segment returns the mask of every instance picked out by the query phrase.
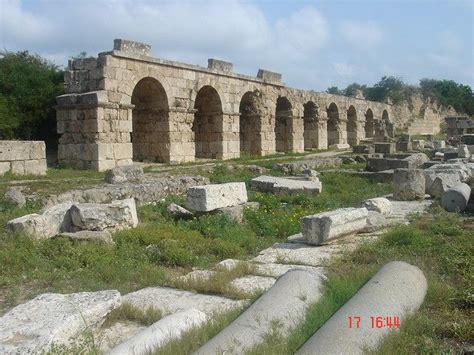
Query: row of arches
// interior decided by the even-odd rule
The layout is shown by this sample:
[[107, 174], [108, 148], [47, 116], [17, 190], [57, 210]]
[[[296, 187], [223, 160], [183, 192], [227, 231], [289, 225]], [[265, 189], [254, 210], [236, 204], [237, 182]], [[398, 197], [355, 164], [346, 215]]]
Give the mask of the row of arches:
[[[165, 161], [170, 149], [170, 130], [168, 97], [165, 90], [159, 81], [148, 76], [137, 83], [132, 94], [131, 102], [134, 106], [132, 113], [132, 129], [131, 138], [133, 149], [133, 160], [140, 160]], [[222, 146], [224, 139], [224, 117], [223, 106], [218, 92], [211, 86], [204, 86], [198, 92], [194, 102], [194, 117], [191, 128], [193, 139], [195, 158], [222, 159]], [[262, 95], [259, 90], [245, 92], [241, 99], [239, 107], [239, 125], [238, 138], [240, 145], [240, 153], [259, 155], [262, 150], [262, 128], [264, 116], [271, 113], [266, 112]], [[338, 107], [335, 103], [331, 103], [326, 110], [327, 118], [327, 146], [344, 142], [346, 137], [349, 145], [356, 145], [358, 141], [357, 111], [353, 105], [348, 108], [345, 119], [341, 117]], [[293, 118], [294, 110], [290, 101], [287, 97], [279, 96], [276, 101], [273, 126], [275, 139], [275, 151], [280, 152], [289, 152], [293, 150], [294, 141], [293, 136], [295, 130]], [[308, 101], [303, 106], [303, 131], [304, 149], [312, 149], [319, 148], [320, 113], [317, 105], [312, 101]], [[372, 110], [368, 109], [365, 114], [365, 137], [370, 138], [374, 136], [376, 122]], [[382, 116], [382, 120], [388, 120], [388, 113], [385, 109]]]

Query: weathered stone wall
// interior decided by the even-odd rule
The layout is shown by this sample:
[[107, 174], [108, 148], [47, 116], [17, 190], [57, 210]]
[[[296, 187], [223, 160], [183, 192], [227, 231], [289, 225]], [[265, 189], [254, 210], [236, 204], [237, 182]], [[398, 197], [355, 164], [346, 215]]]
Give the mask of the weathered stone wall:
[[42, 175], [46, 174], [47, 166], [45, 144], [43, 141], [0, 141], [0, 176], [8, 172], [18, 175]]
[[[357, 144], [362, 139], [375, 135], [373, 125], [369, 127], [369, 136], [365, 131], [366, 114], [370, 109], [374, 122], [381, 121], [384, 114], [392, 121], [392, 106], [365, 100], [289, 88], [282, 83], [280, 74], [261, 69], [255, 78], [234, 73], [232, 63], [209, 59], [208, 68], [164, 60], [151, 57], [149, 45], [123, 40], [115, 40], [113, 51], [100, 53], [98, 57], [71, 61], [65, 75], [67, 94], [58, 97], [57, 114], [58, 131], [61, 135], [58, 158], [61, 164], [86, 169], [105, 170], [118, 165], [130, 164], [133, 159], [166, 162], [189, 162], [197, 158], [230, 159], [246, 153], [261, 155], [273, 154], [277, 151], [288, 152], [301, 152], [305, 149], [327, 149], [329, 136], [331, 144]], [[304, 108], [310, 102], [318, 114], [306, 119], [310, 124], [305, 125]], [[334, 115], [330, 132], [327, 127], [328, 109], [338, 114]], [[277, 110], [277, 102], [285, 102], [284, 107]]]

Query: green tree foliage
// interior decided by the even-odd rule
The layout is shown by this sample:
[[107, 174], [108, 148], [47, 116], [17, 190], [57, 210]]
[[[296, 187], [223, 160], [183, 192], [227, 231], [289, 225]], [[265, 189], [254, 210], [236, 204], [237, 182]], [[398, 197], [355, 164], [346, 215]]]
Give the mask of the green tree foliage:
[[339, 95], [344, 95], [343, 91], [341, 90], [336, 86], [331, 86], [333, 87], [329, 87], [326, 91], [328, 94]]
[[451, 80], [422, 79], [420, 82], [420, 88], [421, 92], [424, 97], [430, 97], [434, 99], [444, 106], [452, 106], [458, 112], [463, 112], [470, 115], [474, 115], [474, 95], [470, 86], [459, 84]]
[[349, 85], [343, 90], [341, 90], [344, 94], [346, 96], [355, 97], [357, 93], [358, 89], [359, 90], [363, 92], [367, 89], [366, 85], [361, 85], [357, 83], [353, 83]]
[[63, 73], [58, 67], [37, 55], [31, 54], [27, 51], [15, 52], [2, 51], [0, 55], [0, 139], [39, 139], [51, 142], [56, 139], [56, 123], [54, 106], [56, 97], [64, 92], [63, 79]]

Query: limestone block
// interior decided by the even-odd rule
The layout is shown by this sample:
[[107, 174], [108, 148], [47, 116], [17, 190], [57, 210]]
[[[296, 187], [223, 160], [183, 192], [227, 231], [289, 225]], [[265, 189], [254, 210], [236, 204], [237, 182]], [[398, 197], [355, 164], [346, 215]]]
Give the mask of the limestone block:
[[444, 193], [446, 191], [451, 188], [463, 182], [459, 179], [459, 174], [453, 173], [455, 174], [441, 174], [438, 176], [436, 176], [433, 182], [428, 189], [428, 187], [425, 188], [428, 194], [433, 197], [441, 197]]
[[11, 170], [12, 174], [17, 175], [24, 175], [25, 173], [25, 162], [20, 160], [16, 160], [11, 162]]
[[445, 141], [433, 141], [434, 149], [443, 149], [447, 146], [446, 145]]
[[[297, 355], [328, 354], [365, 354], [369, 351], [375, 351], [385, 337], [392, 333], [394, 329], [387, 326], [387, 319], [382, 319], [382, 327], [374, 328], [371, 324], [371, 317], [391, 317], [393, 325], [393, 317], [397, 317], [402, 325], [407, 317], [419, 309], [424, 300], [427, 290], [427, 281], [420, 269], [404, 262], [396, 261], [387, 264], [383, 267], [341, 308], [298, 350]], [[354, 316], [360, 317], [360, 326], [356, 327]], [[349, 328], [348, 317], [352, 317], [354, 323]]]
[[0, 354], [32, 354], [47, 353], [53, 343], [59, 345], [66, 344], [72, 339], [79, 336], [90, 327], [100, 324], [108, 313], [120, 304], [120, 293], [115, 290], [94, 292], [83, 292], [71, 294], [56, 294], [48, 293], [40, 295], [31, 300], [12, 309], [0, 318]]
[[386, 227], [390, 224], [389, 223], [383, 214], [380, 213], [376, 211], [370, 210], [369, 210], [365, 228], [362, 230], [365, 232], [372, 232]]
[[114, 201], [109, 204], [95, 204], [91, 203], [77, 204], [73, 204], [71, 207], [70, 212], [73, 225], [78, 228], [84, 230], [100, 231], [105, 229], [118, 230], [126, 228], [135, 228], [138, 224], [138, 220], [135, 201], [132, 197], [128, 199]]
[[27, 175], [46, 175], [47, 170], [47, 166], [46, 159], [40, 159], [38, 160], [28, 160], [24, 162], [24, 174]]
[[208, 315], [197, 309], [188, 309], [188, 310], [172, 314], [161, 319], [145, 329], [114, 348], [107, 354], [112, 355], [124, 355], [133, 354], [135, 355], [148, 354], [152, 351], [157, 349], [172, 340], [180, 338], [184, 333], [202, 325], [206, 323], [208, 319]]
[[83, 230], [85, 231], [69, 232], [64, 232], [59, 234], [58, 236], [66, 237], [72, 240], [88, 241], [97, 242], [114, 245], [115, 243], [113, 240], [112, 235], [107, 231], [91, 231]]
[[237, 222], [241, 223], [243, 221], [245, 209], [249, 209], [256, 210], [260, 207], [258, 202], [247, 202], [242, 204], [234, 206], [220, 208], [216, 210], [219, 213], [221, 213], [236, 221]]
[[471, 189], [470, 186], [464, 183], [459, 184], [454, 186], [445, 191], [441, 197], [441, 204], [443, 208], [449, 212], [461, 212], [465, 210], [469, 202], [470, 197], [471, 193]]
[[258, 177], [251, 180], [251, 186], [255, 189], [262, 192], [283, 193], [295, 194], [296, 193], [303, 193], [312, 195], [319, 194], [322, 190], [322, 184], [317, 177], [312, 177], [311, 180], [296, 180], [278, 177], [271, 176], [267, 176], [263, 175]]
[[241, 183], [233, 182], [235, 183], [213, 184], [189, 188], [187, 192], [187, 207], [193, 210], [205, 212], [214, 210], [225, 207], [234, 206], [247, 202], [248, 198], [245, 183]]
[[396, 169], [393, 176], [393, 198], [397, 200], [408, 200], [423, 199], [425, 194], [425, 178], [423, 170], [419, 169]]
[[425, 163], [429, 161], [429, 157], [426, 154], [422, 153], [415, 153], [405, 158], [404, 160], [409, 162], [409, 168], [418, 168], [422, 166]]
[[425, 148], [425, 141], [423, 140], [413, 140], [412, 143], [412, 149], [417, 150], [421, 150]]
[[136, 165], [130, 165], [117, 167], [107, 171], [105, 175], [105, 181], [110, 184], [121, 183], [128, 181], [132, 181], [137, 180], [143, 177], [143, 167]]
[[170, 203], [172, 204], [168, 205], [167, 210], [170, 215], [180, 218], [185, 218], [192, 217], [193, 215], [193, 213], [182, 207], [174, 203]]
[[236, 319], [209, 341], [197, 350], [196, 354], [204, 355], [221, 353], [230, 354], [242, 354], [265, 340], [266, 336], [270, 334], [275, 324], [278, 324], [278, 331], [284, 337], [298, 324], [303, 320], [308, 306], [321, 298], [323, 279], [313, 273], [302, 270], [291, 270], [277, 280], [275, 284]]
[[47, 208], [40, 214], [30, 214], [11, 220], [7, 224], [7, 229], [12, 232], [19, 233], [24, 233], [35, 239], [48, 239], [62, 232], [70, 231], [72, 227], [71, 217], [69, 211], [72, 203], [63, 203]]
[[10, 171], [11, 167], [11, 163], [9, 162], [0, 162], [0, 176], [1, 176]]
[[340, 143], [338, 144], [334, 144], [329, 146], [329, 149], [336, 149], [340, 150], [345, 149], [349, 149], [350, 147], [350, 145], [346, 143]]
[[251, 295], [259, 292], [266, 291], [272, 287], [276, 280], [272, 277], [257, 276], [253, 275], [246, 276], [234, 279], [230, 284], [231, 287], [245, 294]]
[[320, 245], [330, 240], [353, 233], [356, 233], [361, 230], [366, 226], [366, 222], [368, 215], [368, 209], [364, 207], [362, 208], [343, 208], [331, 211], [303, 217], [301, 221], [301, 230], [305, 241], [309, 244]]
[[392, 211], [392, 205], [391, 201], [386, 198], [380, 197], [376, 198], [369, 199], [363, 202], [362, 206], [366, 208], [370, 211], [374, 211], [378, 212], [387, 217], [391, 215]]
[[458, 156], [461, 158], [470, 158], [471, 154], [467, 145], [465, 144], [460, 144], [458, 147]]
[[4, 195], [5, 200], [6, 200], [15, 204], [16, 205], [20, 206], [20, 207], [25, 205], [26, 204], [26, 200], [20, 189], [13, 187], [9, 187], [11, 188], [8, 188]]
[[395, 152], [395, 144], [393, 143], [374, 143], [375, 151], [375, 153], [390, 154], [396, 153]]
[[114, 144], [114, 155], [115, 159], [132, 159], [133, 155], [133, 147], [131, 143], [118, 143]]

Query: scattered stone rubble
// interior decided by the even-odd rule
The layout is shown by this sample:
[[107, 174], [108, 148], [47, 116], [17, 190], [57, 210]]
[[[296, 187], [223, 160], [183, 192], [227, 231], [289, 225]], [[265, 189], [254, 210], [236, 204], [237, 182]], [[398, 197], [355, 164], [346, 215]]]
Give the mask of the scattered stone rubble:
[[272, 176], [267, 176], [260, 176], [251, 180], [251, 186], [255, 189], [262, 192], [283, 193], [293, 194], [300, 193], [311, 195], [316, 195], [322, 192], [322, 184], [316, 176], [303, 176], [299, 178], [293, 177], [284, 178]]
[[192, 210], [200, 212], [207, 212], [226, 207], [234, 206], [245, 203], [248, 201], [247, 193], [245, 183], [241, 183], [214, 184], [194, 187], [189, 188], [187, 192], [187, 207]]

